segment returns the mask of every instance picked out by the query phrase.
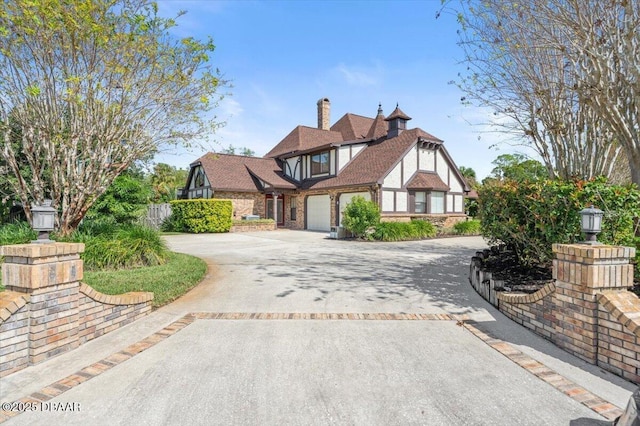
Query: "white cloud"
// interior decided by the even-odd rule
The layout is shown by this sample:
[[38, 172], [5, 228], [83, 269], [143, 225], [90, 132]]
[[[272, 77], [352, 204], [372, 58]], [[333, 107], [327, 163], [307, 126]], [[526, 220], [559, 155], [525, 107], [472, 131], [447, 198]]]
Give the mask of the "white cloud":
[[349, 85], [362, 87], [371, 86], [378, 86], [381, 82], [381, 76], [382, 72], [378, 66], [372, 68], [358, 67], [350, 67], [342, 63], [333, 69], [333, 73], [338, 75]]
[[237, 117], [241, 115], [244, 111], [244, 109], [240, 103], [234, 99], [229, 97], [225, 97], [220, 103], [218, 109], [219, 107], [219, 113], [223, 118], [227, 119], [230, 117]]

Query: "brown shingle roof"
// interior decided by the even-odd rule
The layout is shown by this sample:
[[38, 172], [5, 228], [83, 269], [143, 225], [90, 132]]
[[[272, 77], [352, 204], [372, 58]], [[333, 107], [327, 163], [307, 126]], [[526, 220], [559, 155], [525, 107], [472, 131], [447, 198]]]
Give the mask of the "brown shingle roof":
[[421, 172], [417, 172], [414, 176], [408, 183], [407, 186], [408, 189], [429, 189], [443, 191], [449, 191], [450, 189], [448, 185], [444, 182], [442, 180], [437, 173]]
[[250, 157], [224, 154], [207, 153], [192, 164], [201, 163], [213, 190], [224, 191], [257, 192], [261, 191], [257, 186], [252, 174], [269, 185], [279, 189], [294, 189], [295, 185], [284, 178], [280, 168], [275, 159]]
[[400, 118], [406, 120], [411, 120], [411, 118], [402, 111], [400, 110], [398, 106], [396, 106], [395, 110], [384, 120], [388, 121], [392, 120], [396, 118]]
[[298, 126], [270, 151], [264, 156], [271, 158], [297, 151], [306, 150], [325, 145], [329, 143], [343, 141], [343, 137], [340, 132], [331, 130], [325, 130], [304, 126]]
[[388, 130], [388, 126], [382, 113], [379, 113], [374, 120], [365, 138], [377, 139], [381, 137], [386, 135]]
[[409, 148], [421, 138], [436, 142], [440, 141], [436, 138], [418, 128], [404, 131], [396, 137], [389, 139], [381, 139], [372, 143], [361, 151], [337, 176], [323, 179], [303, 182], [303, 188], [308, 189], [319, 189], [346, 186], [377, 184], [401, 159]]
[[365, 138], [374, 120], [371, 118], [349, 113], [347, 113], [342, 117], [332, 126], [330, 130], [342, 133], [342, 141], [348, 141]]

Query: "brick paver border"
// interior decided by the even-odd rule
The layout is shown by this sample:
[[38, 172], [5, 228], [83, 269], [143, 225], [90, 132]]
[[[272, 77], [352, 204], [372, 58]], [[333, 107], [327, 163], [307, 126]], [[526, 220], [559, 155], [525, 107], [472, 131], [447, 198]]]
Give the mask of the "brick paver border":
[[[375, 313], [221, 313], [199, 312], [186, 315], [157, 332], [134, 344], [105, 358], [14, 402], [19, 403], [43, 403], [91, 379], [139, 354], [178, 332], [197, 320], [324, 320], [425, 321], [454, 321], [493, 348], [531, 373], [548, 383], [568, 396], [608, 419], [612, 420], [622, 414], [622, 409], [596, 396], [501, 340], [482, 330], [478, 324], [468, 320], [465, 315], [436, 314]], [[0, 410], [0, 423], [18, 415], [21, 411]]]
[[609, 420], [613, 420], [622, 414], [623, 410], [615, 405], [593, 394], [582, 387], [562, 376], [558, 373], [520, 351], [509, 344], [497, 338], [479, 324], [472, 321], [468, 321], [463, 324], [465, 328], [488, 345], [512, 361], [540, 379], [546, 382], [561, 392], [599, 414]]

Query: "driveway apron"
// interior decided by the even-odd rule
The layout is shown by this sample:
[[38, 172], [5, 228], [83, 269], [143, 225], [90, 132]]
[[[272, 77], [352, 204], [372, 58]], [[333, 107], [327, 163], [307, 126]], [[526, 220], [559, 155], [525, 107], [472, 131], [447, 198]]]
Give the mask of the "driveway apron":
[[479, 237], [471, 237], [396, 243], [376, 243], [327, 239], [325, 233], [282, 231], [211, 235], [179, 235], [165, 237], [172, 250], [201, 257], [211, 265], [208, 277], [188, 294], [139, 321], [74, 351], [0, 380], [0, 399], [4, 402], [28, 395], [86, 366], [97, 362], [163, 328], [169, 331], [136, 354], [51, 399], [50, 403], [67, 403], [78, 410], [42, 410], [26, 412], [5, 421], [7, 425], [45, 424], [49, 425], [318, 424], [535, 425], [602, 424], [603, 417], [518, 364], [488, 338], [481, 340], [468, 324], [491, 330], [524, 357], [544, 358], [545, 364], [567, 372], [568, 382], [591, 383], [590, 392], [621, 407], [634, 387], [575, 360], [504, 318], [472, 290], [467, 279], [470, 256], [486, 245]]

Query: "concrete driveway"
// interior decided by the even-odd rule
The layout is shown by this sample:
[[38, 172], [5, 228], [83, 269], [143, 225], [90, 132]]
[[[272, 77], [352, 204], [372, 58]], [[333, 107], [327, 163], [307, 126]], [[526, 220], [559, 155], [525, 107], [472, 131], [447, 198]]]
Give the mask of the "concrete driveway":
[[[142, 339], [164, 327], [168, 336], [140, 353], [81, 384], [75, 385], [51, 401], [76, 404], [81, 410], [27, 412], [8, 420], [6, 424], [91, 425], [275, 424], [478, 425], [597, 425], [604, 419], [587, 406], [574, 396], [570, 383], [594, 400], [624, 406], [633, 386], [576, 359], [515, 325], [483, 301], [469, 286], [467, 276], [470, 256], [485, 243], [479, 238], [461, 238], [399, 243], [375, 243], [327, 240], [326, 234], [283, 230], [263, 233], [167, 236], [171, 249], [205, 258], [212, 269], [203, 283], [179, 300], [140, 321], [47, 362], [0, 380], [1, 401], [11, 401], [35, 391]], [[463, 315], [494, 336], [481, 339], [482, 333], [456, 321]], [[559, 374], [560, 379], [543, 381], [534, 362]], [[189, 320], [170, 327], [181, 318]]]

